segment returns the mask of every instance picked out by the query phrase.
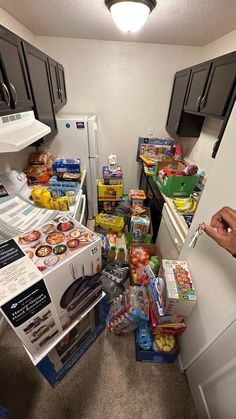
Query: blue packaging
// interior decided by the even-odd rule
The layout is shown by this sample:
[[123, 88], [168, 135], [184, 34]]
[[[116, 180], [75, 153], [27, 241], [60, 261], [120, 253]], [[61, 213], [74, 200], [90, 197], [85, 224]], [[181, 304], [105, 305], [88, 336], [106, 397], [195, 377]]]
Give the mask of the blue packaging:
[[[67, 336], [58, 343], [36, 366], [41, 373], [51, 386], [55, 388], [62, 380], [70, 370], [89, 348], [99, 335], [104, 331], [106, 323], [107, 305], [106, 299], [104, 298], [91, 310], [96, 310], [96, 323], [92, 328], [93, 321], [90, 320], [91, 328], [85, 317], [92, 315], [89, 313], [67, 334]], [[85, 331], [85, 326], [87, 323], [87, 328]], [[73, 334], [74, 329], [77, 331]], [[68, 335], [68, 343], [66, 340]], [[83, 320], [84, 324], [81, 323]], [[78, 326], [81, 325], [81, 328]]]
[[56, 176], [54, 176], [50, 178], [49, 183], [50, 187], [55, 190], [55, 189], [59, 188], [63, 189], [64, 188], [68, 190], [68, 189], [72, 190], [77, 189], [81, 186], [80, 185], [78, 182], [70, 181], [59, 181]]
[[7, 419], [9, 418], [9, 414], [8, 410], [4, 407], [0, 405], [0, 419]]
[[76, 158], [72, 159], [58, 159], [54, 161], [53, 160], [52, 168], [54, 173], [62, 173], [66, 172], [75, 173], [80, 173], [80, 160], [79, 158]]

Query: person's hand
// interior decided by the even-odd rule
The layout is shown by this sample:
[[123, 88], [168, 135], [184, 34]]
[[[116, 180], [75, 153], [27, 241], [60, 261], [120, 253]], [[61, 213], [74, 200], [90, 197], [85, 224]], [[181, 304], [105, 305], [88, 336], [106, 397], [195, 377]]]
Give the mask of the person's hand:
[[222, 247], [234, 255], [236, 254], [236, 211], [229, 207], [224, 207], [212, 216], [210, 225], [203, 223], [202, 227], [204, 231]]

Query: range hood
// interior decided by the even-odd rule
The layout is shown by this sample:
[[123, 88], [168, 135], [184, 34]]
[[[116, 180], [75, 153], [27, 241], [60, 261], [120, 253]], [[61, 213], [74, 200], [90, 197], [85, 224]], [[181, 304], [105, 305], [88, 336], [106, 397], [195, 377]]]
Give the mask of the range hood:
[[46, 135], [51, 132], [51, 128], [36, 119], [33, 111], [29, 111], [20, 113], [8, 115], [0, 117], [0, 153], [13, 152], [19, 151], [32, 144]]

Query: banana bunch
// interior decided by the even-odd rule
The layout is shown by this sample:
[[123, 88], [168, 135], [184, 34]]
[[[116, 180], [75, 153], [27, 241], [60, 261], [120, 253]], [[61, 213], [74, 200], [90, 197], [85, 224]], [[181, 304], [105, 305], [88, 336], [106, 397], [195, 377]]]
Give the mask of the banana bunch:
[[186, 198], [175, 198], [173, 199], [173, 203], [176, 208], [178, 212], [183, 213], [191, 214], [195, 213], [197, 206], [197, 202], [193, 197], [190, 197]]

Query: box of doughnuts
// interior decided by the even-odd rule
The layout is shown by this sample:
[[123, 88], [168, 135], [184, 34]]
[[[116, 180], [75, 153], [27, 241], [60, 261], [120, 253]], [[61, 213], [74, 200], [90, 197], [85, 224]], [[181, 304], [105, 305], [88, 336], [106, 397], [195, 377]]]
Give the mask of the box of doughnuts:
[[100, 300], [102, 295], [101, 272], [101, 239], [91, 231], [71, 217], [59, 215], [57, 218], [38, 228], [22, 234], [15, 238], [0, 244], [0, 310], [32, 355], [37, 354], [42, 351], [68, 329], [72, 327], [95, 302]]

